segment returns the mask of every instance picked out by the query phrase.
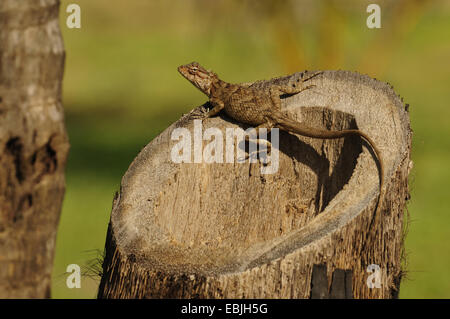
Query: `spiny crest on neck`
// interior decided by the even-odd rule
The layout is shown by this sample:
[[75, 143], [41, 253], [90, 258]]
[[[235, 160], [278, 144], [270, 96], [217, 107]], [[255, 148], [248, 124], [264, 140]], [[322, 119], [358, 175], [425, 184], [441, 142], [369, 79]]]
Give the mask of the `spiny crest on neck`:
[[198, 63], [197, 62], [193, 62], [188, 64], [179, 66], [178, 70], [181, 75], [188, 80], [201, 91], [210, 97], [211, 92], [211, 88], [216, 82], [220, 81], [218, 77], [213, 71], [207, 70]]

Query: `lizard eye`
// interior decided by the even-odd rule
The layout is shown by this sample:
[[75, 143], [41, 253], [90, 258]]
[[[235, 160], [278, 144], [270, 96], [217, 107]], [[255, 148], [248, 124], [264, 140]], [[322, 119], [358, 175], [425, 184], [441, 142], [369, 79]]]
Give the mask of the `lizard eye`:
[[191, 69], [191, 73], [194, 74], [198, 71], [198, 68], [196, 67], [192, 67]]

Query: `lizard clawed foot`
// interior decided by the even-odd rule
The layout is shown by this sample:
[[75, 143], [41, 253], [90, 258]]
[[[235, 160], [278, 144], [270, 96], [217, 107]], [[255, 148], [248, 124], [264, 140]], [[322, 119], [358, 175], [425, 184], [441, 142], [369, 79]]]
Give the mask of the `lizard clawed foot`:
[[[299, 88], [298, 89], [298, 91], [296, 91], [296, 94], [315, 87], [317, 86], [314, 84], [312, 84], [307, 86]], [[293, 86], [295, 88], [297, 88], [297, 87], [294, 83]]]
[[268, 164], [267, 163], [266, 155], [270, 154], [270, 151], [263, 150], [259, 150], [250, 153], [246, 153], [243, 158], [238, 159], [239, 162], [243, 162], [249, 159], [254, 159], [256, 160], [264, 158], [264, 160], [260, 161], [264, 164]]
[[250, 147], [250, 149], [248, 153], [247, 151], [243, 158], [239, 158], [238, 160], [239, 162], [243, 162], [247, 160], [248, 159], [255, 160], [262, 159], [262, 164], [267, 164], [267, 160], [266, 156], [270, 154], [271, 152], [271, 145], [270, 141], [263, 139], [250, 139], [248, 135], [245, 138], [245, 142], [248, 143], [254, 143], [258, 145], [259, 145], [259, 150], [254, 149], [253, 151]]
[[317, 76], [324, 73], [322, 72], [324, 71], [320, 71], [316, 72], [303, 79], [303, 78], [296, 80], [299, 81], [304, 82], [308, 81]]
[[191, 114], [191, 118], [194, 119], [204, 119], [208, 117], [208, 113], [209, 113], [208, 109], [203, 106]]

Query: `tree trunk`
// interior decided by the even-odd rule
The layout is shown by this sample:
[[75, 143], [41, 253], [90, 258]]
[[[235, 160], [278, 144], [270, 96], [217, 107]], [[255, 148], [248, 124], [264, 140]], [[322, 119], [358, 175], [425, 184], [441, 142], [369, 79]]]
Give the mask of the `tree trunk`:
[[63, 108], [61, 102], [61, 88], [64, 64], [64, 49], [58, 21], [59, 0], [36, 1], [32, 0], [0, 0], [0, 298], [50, 298], [50, 284], [57, 228], [65, 187], [64, 172], [69, 145], [64, 124]]
[[[389, 298], [397, 297], [402, 271], [403, 245], [403, 218], [408, 192], [408, 176], [410, 165], [411, 133], [407, 108], [389, 85], [356, 73], [340, 71], [328, 71], [314, 80], [315, 88], [282, 99], [282, 107], [290, 116], [311, 126], [335, 130], [357, 127], [371, 137], [380, 151], [384, 162], [385, 196], [380, 214], [373, 225], [369, 227], [377, 203], [379, 191], [379, 171], [369, 146], [356, 137], [333, 140], [320, 140], [280, 132], [279, 170], [273, 174], [261, 174], [261, 163], [174, 163], [171, 158], [172, 148], [180, 141], [170, 138], [174, 129], [184, 127], [194, 133], [192, 115], [186, 115], [168, 128], [144, 148], [131, 165], [122, 180], [121, 188], [114, 201], [107, 238], [103, 274], [98, 293], [99, 298]], [[237, 128], [238, 124], [223, 116], [203, 120], [203, 131], [214, 126], [225, 134], [225, 128]], [[269, 81], [291, 85], [302, 75], [297, 74]]]

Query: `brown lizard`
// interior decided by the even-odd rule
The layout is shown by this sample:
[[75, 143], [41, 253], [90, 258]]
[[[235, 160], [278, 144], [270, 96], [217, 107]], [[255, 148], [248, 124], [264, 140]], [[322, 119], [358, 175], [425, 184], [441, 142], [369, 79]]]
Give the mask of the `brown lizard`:
[[202, 92], [209, 97], [209, 101], [213, 108], [205, 114], [205, 118], [213, 116], [224, 110], [228, 116], [242, 123], [255, 126], [256, 129], [263, 128], [270, 129], [275, 127], [293, 133], [312, 138], [327, 139], [333, 139], [340, 138], [351, 135], [358, 135], [368, 142], [372, 148], [378, 160], [379, 164], [380, 191], [375, 213], [370, 223], [369, 228], [374, 222], [383, 200], [383, 193], [382, 193], [384, 177], [383, 164], [379, 151], [369, 136], [357, 129], [348, 129], [335, 131], [312, 128], [289, 118], [281, 112], [281, 103], [280, 96], [284, 94], [296, 94], [315, 86], [313, 85], [303, 86], [304, 83], [323, 72], [317, 72], [304, 79], [297, 85], [291, 86], [271, 84], [269, 87], [262, 88], [249, 85], [233, 84], [222, 81], [215, 73], [204, 68], [196, 62], [177, 67], [178, 71], [188, 80]]

